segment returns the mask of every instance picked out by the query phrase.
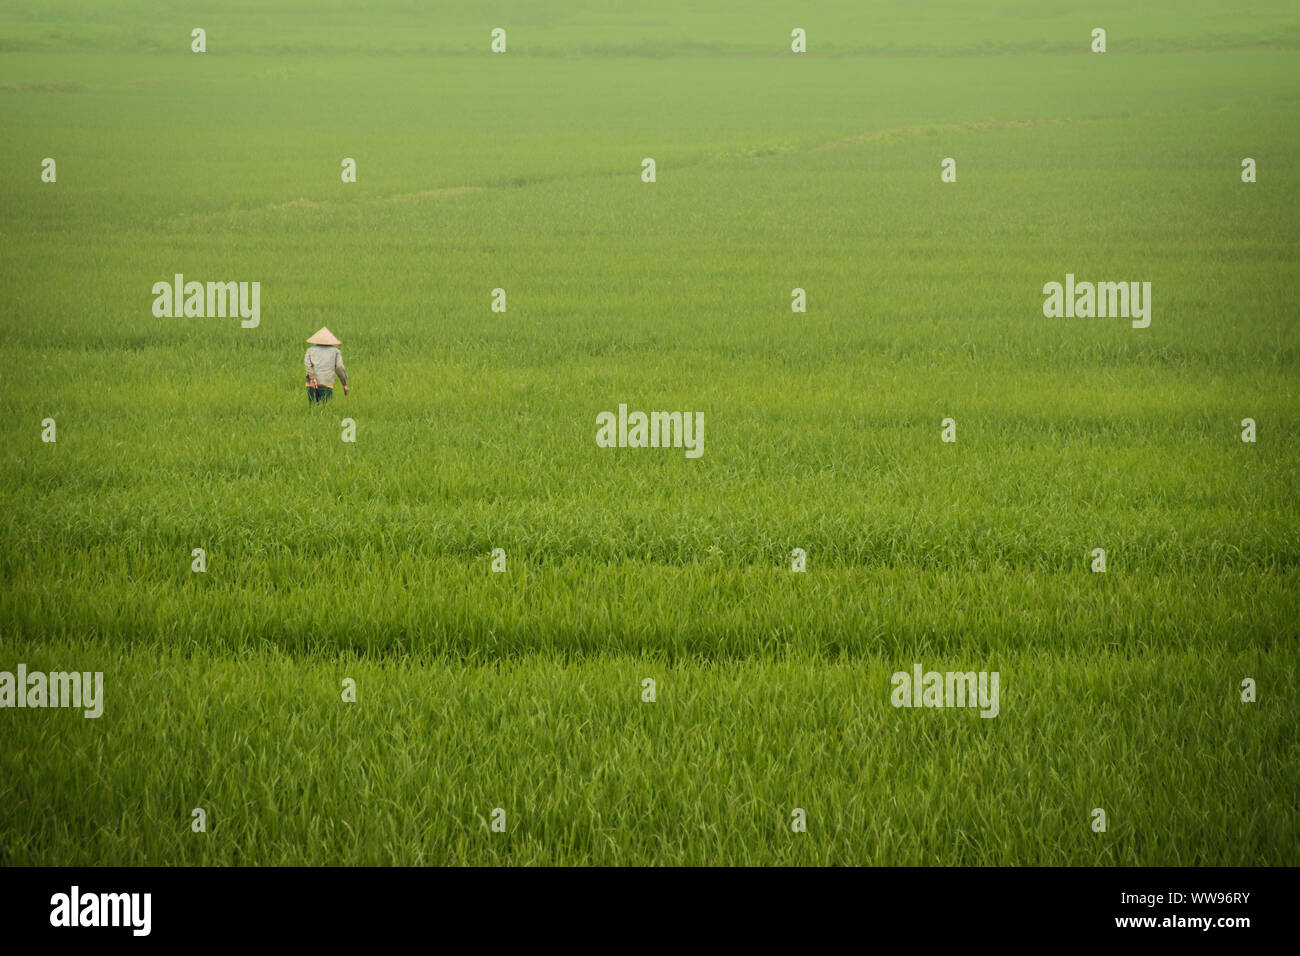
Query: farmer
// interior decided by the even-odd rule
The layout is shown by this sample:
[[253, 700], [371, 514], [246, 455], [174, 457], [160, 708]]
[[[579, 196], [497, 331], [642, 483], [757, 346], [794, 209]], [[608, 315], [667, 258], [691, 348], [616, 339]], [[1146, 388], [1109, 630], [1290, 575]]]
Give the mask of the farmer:
[[305, 369], [309, 403], [326, 402], [332, 397], [335, 376], [342, 383], [345, 396], [349, 393], [347, 376], [341, 354], [337, 347], [342, 342], [327, 329], [323, 327], [306, 341], [311, 345], [305, 353]]

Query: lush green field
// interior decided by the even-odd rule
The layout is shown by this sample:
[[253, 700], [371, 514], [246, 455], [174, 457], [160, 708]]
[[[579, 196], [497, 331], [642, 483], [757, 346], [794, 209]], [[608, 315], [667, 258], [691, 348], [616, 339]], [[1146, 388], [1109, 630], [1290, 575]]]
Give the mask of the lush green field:
[[[1293, 3], [1050, 3], [788, 4], [511, 2], [492, 4], [234, 2], [196, 11], [134, 1], [0, 6], [0, 669], [103, 670], [105, 714], [0, 709], [0, 863], [1300, 864], [1300, 747], [1294, 703], [1300, 688], [1300, 347], [1294, 291], [1300, 283], [1300, 8]], [[1001, 714], [890, 707], [891, 673], [925, 669], [1001, 672]], [[635, 409], [703, 411], [705, 452], [596, 447], [596, 414]], [[261, 282], [260, 325], [229, 318], [155, 318], [151, 287], [182, 272], [188, 280]], [[1044, 317], [1042, 286], [1069, 274], [1091, 281], [1151, 281], [1152, 319]], [[342, 338], [353, 393], [309, 409], [301, 387], [304, 339], [324, 323]], [[488, 52], [492, 27], [508, 29], [506, 54]], [[1108, 29], [1108, 53], [1088, 52], [1095, 26]], [[808, 30], [808, 54], [790, 53], [793, 27]], [[209, 811], [209, 833], [190, 832], [193, 807]], [[189, 52], [194, 26], [207, 29], [208, 53]], [[790, 573], [791, 549], [807, 550], [808, 572]], [[1241, 182], [1242, 158], [1258, 160], [1258, 183]], [[358, 182], [340, 182], [342, 158], [357, 159]], [[808, 811], [808, 832], [790, 832], [792, 808]], [[793, 288], [807, 289], [808, 313], [791, 313]], [[1243, 678], [1258, 682], [1258, 703], [1240, 702]], [[659, 681], [656, 703], [640, 702], [644, 677]], [[957, 182], [940, 183], [943, 158], [957, 159]], [[357, 680], [358, 702], [340, 701], [342, 678]], [[42, 158], [57, 160], [57, 183], [41, 182]], [[507, 573], [490, 573], [492, 549], [506, 550]], [[1091, 572], [1092, 549], [1107, 549], [1107, 573]]]

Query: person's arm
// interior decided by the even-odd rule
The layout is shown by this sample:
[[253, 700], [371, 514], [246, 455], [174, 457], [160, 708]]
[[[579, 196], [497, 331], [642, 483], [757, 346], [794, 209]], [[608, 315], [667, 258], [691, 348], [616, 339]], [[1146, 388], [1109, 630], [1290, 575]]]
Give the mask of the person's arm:
[[349, 388], [347, 375], [340, 351], [336, 351], [335, 356], [335, 374], [343, 386], [345, 395], [349, 393]]
[[311, 361], [310, 354], [310, 348], [305, 353], [304, 359], [306, 379], [307, 386], [314, 386], [317, 384], [314, 367]]

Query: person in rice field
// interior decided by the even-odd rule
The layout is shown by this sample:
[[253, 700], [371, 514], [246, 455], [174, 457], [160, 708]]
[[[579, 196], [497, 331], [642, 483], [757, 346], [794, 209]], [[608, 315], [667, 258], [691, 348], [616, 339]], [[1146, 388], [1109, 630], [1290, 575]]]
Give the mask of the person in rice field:
[[305, 354], [306, 386], [310, 403], [326, 402], [332, 397], [335, 378], [341, 383], [345, 395], [349, 394], [348, 378], [340, 350], [341, 341], [326, 327], [322, 327], [319, 331], [306, 340], [310, 345]]

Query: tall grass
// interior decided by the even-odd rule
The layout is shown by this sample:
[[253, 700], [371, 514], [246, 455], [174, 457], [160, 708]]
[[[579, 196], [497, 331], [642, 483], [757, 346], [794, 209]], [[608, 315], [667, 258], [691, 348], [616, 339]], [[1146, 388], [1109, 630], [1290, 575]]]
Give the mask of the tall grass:
[[[1292, 4], [1095, 5], [1085, 21], [1068, 4], [758, 5], [741, 18], [723, 4], [303, 5], [282, 0], [180, 15], [143, 2], [0, 9], [0, 668], [104, 669], [110, 699], [99, 721], [55, 711], [0, 711], [0, 860], [6, 863], [864, 863], [1293, 864], [1300, 553], [1297, 345], [1292, 291], [1300, 281], [1294, 105], [1300, 13]], [[928, 667], [1002, 671], [1007, 694], [1000, 717], [888, 707], [889, 675], [920, 660]], [[1065, 276], [1153, 282], [1153, 323], [1042, 317], [1042, 286]], [[262, 323], [153, 317], [151, 287], [174, 276], [262, 282]], [[705, 454], [596, 447], [596, 414], [618, 408], [705, 412]], [[301, 388], [303, 339], [322, 324], [341, 335], [354, 392], [311, 410]], [[1110, 54], [1085, 53], [1095, 25], [1109, 29]], [[639, 679], [658, 674], [660, 702], [640, 704]], [[491, 27], [509, 29], [508, 55], [486, 52]], [[792, 27], [809, 30], [809, 55], [788, 53]], [[196, 25], [209, 30], [209, 54], [187, 53]], [[208, 835], [187, 828], [193, 806], [211, 812]], [[809, 810], [809, 834], [789, 832], [792, 808]], [[363, 688], [355, 706], [338, 700], [348, 674]], [[512, 821], [503, 836], [484, 823], [498, 805]], [[57, 158], [58, 183], [38, 181], [44, 156]], [[1111, 816], [1106, 835], [1087, 828], [1095, 806]], [[358, 183], [339, 182], [342, 158], [358, 160]], [[1258, 184], [1238, 178], [1244, 156], [1259, 161]], [[959, 181], [940, 184], [939, 160], [952, 156]], [[790, 573], [791, 549], [807, 550], [808, 573]], [[807, 290], [809, 312], [790, 312], [792, 288]], [[1258, 703], [1240, 702], [1243, 678], [1259, 682]], [[658, 160], [656, 184], [638, 177], [645, 156]], [[492, 549], [506, 550], [507, 573], [489, 572]], [[1090, 571], [1092, 549], [1107, 549], [1107, 573]]]

